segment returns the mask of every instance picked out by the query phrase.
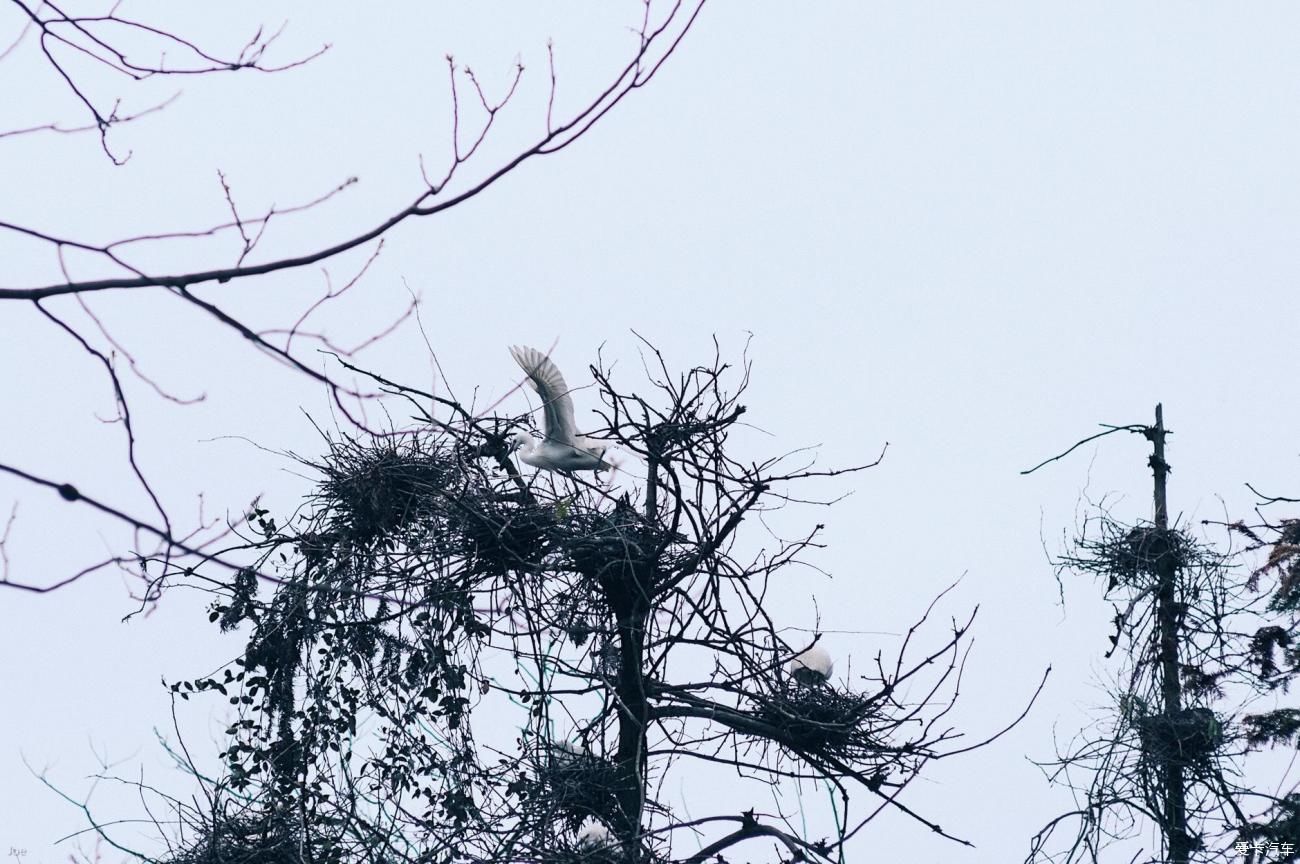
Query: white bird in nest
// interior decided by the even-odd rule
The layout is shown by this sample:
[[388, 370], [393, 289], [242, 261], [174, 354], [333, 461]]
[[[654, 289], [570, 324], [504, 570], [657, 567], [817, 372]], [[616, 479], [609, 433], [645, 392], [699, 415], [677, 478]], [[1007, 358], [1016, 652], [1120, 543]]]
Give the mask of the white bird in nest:
[[820, 644], [815, 643], [808, 648], [791, 659], [787, 666], [788, 672], [795, 681], [806, 686], [813, 686], [823, 684], [829, 679], [833, 669], [833, 662], [829, 654]]
[[617, 841], [605, 825], [592, 819], [588, 819], [579, 832], [576, 845], [580, 851], [612, 850], [618, 847]]
[[572, 764], [580, 761], [590, 755], [586, 745], [581, 741], [572, 741], [564, 739], [554, 739], [551, 743], [551, 757], [556, 764]]
[[536, 349], [520, 346], [511, 346], [511, 354], [527, 375], [543, 402], [545, 437], [540, 442], [522, 429], [514, 436], [513, 445], [521, 460], [530, 465], [547, 470], [567, 472], [582, 470], [599, 471], [612, 466], [603, 459], [607, 446], [602, 442], [579, 435], [576, 431], [573, 405], [568, 388], [558, 368], [549, 357]]

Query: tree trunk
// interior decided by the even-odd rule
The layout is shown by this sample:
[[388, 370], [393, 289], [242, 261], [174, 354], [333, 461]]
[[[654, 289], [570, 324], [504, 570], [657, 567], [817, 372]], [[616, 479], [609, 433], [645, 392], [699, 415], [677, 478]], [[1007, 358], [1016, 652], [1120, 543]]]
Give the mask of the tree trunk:
[[620, 667], [616, 690], [619, 725], [618, 749], [614, 758], [618, 768], [616, 798], [618, 805], [618, 823], [614, 827], [624, 851], [624, 860], [631, 862], [639, 860], [640, 842], [639, 838], [644, 802], [647, 730], [649, 710], [645, 689], [643, 662], [645, 625], [648, 617], [645, 602], [633, 602], [633, 612], [618, 619]]
[[[1174, 729], [1182, 711], [1182, 695], [1179, 658], [1179, 612], [1176, 587], [1179, 565], [1167, 540], [1169, 527], [1167, 496], [1167, 477], [1170, 470], [1164, 454], [1166, 431], [1163, 421], [1162, 405], [1156, 404], [1156, 424], [1147, 433], [1154, 447], [1150, 462], [1154, 477], [1154, 520], [1160, 541], [1156, 545], [1158, 555], [1156, 573], [1157, 580], [1156, 611], [1159, 638], [1158, 653], [1164, 715]], [[1170, 863], [1187, 864], [1193, 844], [1187, 830], [1186, 802], [1183, 765], [1173, 747], [1161, 755], [1164, 761], [1163, 778], [1165, 793], [1163, 826]]]

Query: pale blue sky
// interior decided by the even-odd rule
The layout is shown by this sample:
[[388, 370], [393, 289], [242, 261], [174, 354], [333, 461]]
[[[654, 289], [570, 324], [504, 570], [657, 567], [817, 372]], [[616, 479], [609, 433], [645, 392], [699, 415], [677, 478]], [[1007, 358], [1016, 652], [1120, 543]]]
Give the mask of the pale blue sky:
[[[988, 750], [937, 766], [911, 789], [907, 803], [980, 847], [967, 852], [892, 814], [853, 841], [854, 858], [927, 862], [1021, 860], [1031, 833], [1069, 799], [1050, 792], [1025, 755], [1049, 757], [1053, 724], [1065, 738], [1098, 702], [1109, 614], [1091, 583], [1067, 580], [1064, 612], [1045, 555], [1074, 523], [1080, 494], [1120, 493], [1117, 516], [1148, 515], [1144, 443], [1114, 438], [1026, 479], [1016, 473], [1107, 423], [1145, 423], [1161, 399], [1171, 428], [1171, 502], [1186, 520], [1243, 512], [1246, 480], [1283, 494], [1300, 492], [1294, 376], [1300, 203], [1300, 7], [1285, 3], [716, 3], [657, 77], [566, 152], [531, 164], [463, 208], [396, 228], [358, 292], [325, 319], [341, 341], [353, 341], [404, 308], [407, 285], [426, 299], [424, 322], [449, 379], [491, 402], [518, 379], [506, 345], [558, 343], [554, 357], [575, 384], [602, 343], [607, 356], [635, 364], [635, 327], [683, 366], [709, 353], [714, 333], [733, 351], [753, 332], [754, 384], [746, 404], [774, 451], [820, 443], [826, 465], [868, 460], [888, 441], [889, 454], [836, 509], [789, 513], [787, 518], [828, 524], [821, 576], [784, 587], [783, 600], [806, 612], [811, 588], [828, 630], [901, 631], [941, 587], [967, 574], [943, 608], [953, 616], [982, 604], [957, 723], [973, 734], [992, 731], [1017, 713], [1049, 661], [1056, 670], [1038, 707], [1019, 729]], [[546, 38], [555, 39], [559, 114], [592, 92], [630, 49], [638, 4], [386, 4], [382, 12], [356, 4], [231, 4], [218, 14], [129, 1], [122, 8], [141, 19], [163, 14], [216, 45], [246, 33], [236, 22], [289, 18], [285, 56], [333, 43], [324, 58], [284, 75], [194, 79], [168, 111], [113, 133], [132, 161], [113, 169], [89, 136], [0, 139], [0, 218], [86, 239], [207, 224], [225, 217], [218, 168], [248, 211], [307, 200], [354, 174], [361, 182], [326, 206], [268, 231], [268, 251], [294, 252], [353, 234], [409, 202], [419, 191], [418, 154], [438, 166], [448, 150], [447, 52], [473, 67], [488, 89], [505, 86], [516, 56], [528, 67], [515, 101], [477, 164], [484, 168], [540, 131], [546, 102]], [[0, 737], [0, 846], [25, 846], [33, 864], [64, 859], [50, 840], [83, 827], [78, 813], [29, 778], [18, 753], [73, 793], [84, 792], [97, 752], [176, 788], [150, 728], [170, 723], [161, 679], [200, 674], [238, 649], [204, 622], [202, 597], [175, 592], [149, 618], [118, 623], [131, 606], [120, 578], [103, 575], [47, 598], [0, 592], [0, 691], [8, 696]], [[284, 462], [227, 435], [310, 454], [319, 442], [299, 407], [327, 418], [325, 397], [163, 296], [95, 297], [96, 310], [163, 385], [209, 397], [192, 409], [159, 404], [135, 386], [144, 467], [177, 509], [237, 512], [255, 495], [287, 511], [305, 488]], [[2, 458], [145, 510], [122, 470], [120, 431], [93, 418], [111, 412], [111, 397], [90, 362], [24, 307], [0, 309]], [[122, 533], [49, 496], [0, 480], [0, 504], [22, 500], [10, 550], [15, 576], [46, 582], [123, 541]], [[78, 117], [58, 82], [24, 53], [0, 63], [0, 129]], [[324, 288], [316, 267], [205, 294], [277, 323]], [[432, 375], [420, 333], [408, 327], [366, 359], [390, 377], [423, 384]], [[53, 257], [0, 234], [0, 285], [57, 282]], [[153, 269], [191, 269], [234, 260], [231, 242], [147, 258]], [[893, 647], [890, 636], [828, 636], [841, 663]], [[370, 248], [327, 264], [336, 281], [359, 268]], [[106, 809], [131, 814], [134, 798], [104, 786]], [[138, 104], [169, 94], [176, 82], [150, 81]], [[0, 12], [0, 44], [20, 25], [13, 9]], [[201, 741], [208, 720], [187, 718]], [[96, 272], [71, 258], [74, 275]]]

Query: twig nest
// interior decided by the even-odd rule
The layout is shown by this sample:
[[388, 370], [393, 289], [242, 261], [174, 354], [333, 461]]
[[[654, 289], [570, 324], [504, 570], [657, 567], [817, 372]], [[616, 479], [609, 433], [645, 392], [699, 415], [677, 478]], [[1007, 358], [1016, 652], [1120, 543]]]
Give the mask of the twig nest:
[[829, 653], [819, 644], [814, 644], [790, 660], [787, 666], [787, 671], [794, 680], [806, 686], [813, 686], [825, 683], [830, 677], [833, 670], [833, 661]]
[[194, 841], [182, 848], [172, 850], [170, 855], [160, 860], [169, 864], [202, 864], [213, 861], [256, 861], [268, 864], [302, 864], [304, 850], [314, 857], [322, 855], [327, 844], [322, 836], [304, 835], [298, 827], [268, 814], [249, 814], [233, 815], [222, 814], [211, 817], [213, 821], [190, 822], [186, 827], [193, 831]]
[[875, 735], [877, 713], [875, 697], [823, 686], [803, 686], [780, 688], [759, 699], [755, 708], [755, 716], [772, 727], [772, 738], [788, 748], [801, 753], [835, 757], [844, 761], [862, 765], [881, 754], [881, 746]]
[[1162, 760], [1168, 760], [1184, 766], [1192, 766], [1204, 763], [1211, 759], [1224, 743], [1224, 735], [1222, 723], [1211, 709], [1203, 707], [1185, 708], [1171, 716], [1163, 714], [1147, 714], [1137, 718], [1137, 728], [1144, 750]]
[[618, 810], [618, 800], [615, 793], [619, 782], [618, 768], [614, 763], [590, 752], [585, 744], [579, 741], [553, 740], [546, 743], [544, 757], [538, 768], [539, 794], [553, 813], [561, 815], [570, 830], [577, 830], [588, 823], [597, 824], [616, 817]]
[[1181, 566], [1184, 556], [1180, 547], [1183, 545], [1177, 531], [1170, 529], [1160, 529], [1153, 525], [1145, 524], [1133, 527], [1125, 536], [1124, 546], [1117, 550], [1118, 564], [1125, 570], [1131, 573], [1156, 573], [1169, 558], [1174, 567]]
[[619, 844], [604, 824], [594, 820], [588, 820], [578, 832], [576, 844], [578, 849], [585, 852], [604, 851], [614, 851]]
[[362, 546], [427, 519], [439, 510], [442, 503], [441, 493], [455, 483], [454, 461], [438, 442], [419, 438], [401, 441], [391, 440], [346, 439], [331, 443], [330, 452], [317, 467], [324, 476], [317, 493], [332, 509], [331, 534]]

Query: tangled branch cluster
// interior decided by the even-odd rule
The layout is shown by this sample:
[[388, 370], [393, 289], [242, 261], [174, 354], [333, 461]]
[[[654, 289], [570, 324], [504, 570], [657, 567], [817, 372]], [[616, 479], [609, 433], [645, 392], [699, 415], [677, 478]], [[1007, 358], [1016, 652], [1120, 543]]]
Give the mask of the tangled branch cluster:
[[[520, 474], [504, 446], [520, 419], [475, 417], [453, 403], [422, 432], [376, 436], [337, 436], [314, 466], [320, 478], [312, 497], [283, 524], [259, 507], [243, 531], [251, 563], [225, 583], [210, 611], [214, 623], [249, 634], [243, 655], [220, 674], [171, 685], [183, 700], [201, 691], [221, 693], [234, 707], [221, 779], [203, 782], [211, 811], [181, 820], [227, 840], [174, 842], [176, 864], [196, 864], [197, 849], [234, 847], [295, 837], [302, 861], [509, 862], [703, 862], [729, 847], [765, 837], [799, 860], [835, 860], [844, 841], [882, 809], [893, 806], [937, 832], [939, 826], [901, 804], [899, 795], [930, 761], [972, 748], [945, 746], [958, 735], [943, 723], [960, 677], [967, 620], [924, 657], [908, 658], [915, 624], [891, 665], [878, 658], [864, 691], [834, 682], [812, 687], [786, 679], [784, 666], [794, 653], [763, 600], [770, 584], [813, 545], [817, 532], [742, 559], [737, 529], [745, 515], [792, 501], [789, 486], [834, 474], [776, 459], [744, 463], [725, 452], [740, 416], [747, 365], [729, 393], [730, 367], [719, 359], [673, 377], [664, 364], [652, 376], [654, 397], [622, 394], [597, 367], [608, 425], [598, 433], [651, 468], [623, 489], [557, 476]], [[844, 801], [829, 836], [806, 837], [788, 813], [724, 812], [701, 823], [682, 816], [654, 790], [680, 761], [702, 759], [701, 766], [724, 764], [766, 791], [793, 777], [834, 789]], [[865, 794], [878, 802], [857, 812], [847, 802]], [[556, 725], [573, 730], [567, 744]]]
[[[1044, 766], [1050, 780], [1070, 787], [1080, 799], [1079, 808], [1052, 821], [1032, 840], [1029, 861], [1097, 861], [1109, 844], [1133, 836], [1144, 819], [1164, 826], [1169, 818], [1168, 768], [1177, 766], [1186, 791], [1186, 818], [1197, 860], [1229, 860], [1235, 853], [1228, 840], [1253, 841], [1274, 835], [1250, 814], [1252, 803], [1267, 799], [1270, 807], [1284, 804], [1244, 787], [1236, 767], [1247, 752], [1275, 739], [1289, 740], [1296, 730], [1274, 711], [1261, 717], [1245, 712], [1255, 693], [1268, 689], [1279, 671], [1275, 652], [1291, 644], [1290, 628], [1258, 625], [1261, 606], [1254, 588], [1258, 575], [1239, 580], [1230, 559], [1180, 528], [1162, 529], [1148, 522], [1129, 526], [1103, 514], [1089, 518], [1071, 553], [1059, 559], [1061, 570], [1092, 574], [1105, 582], [1107, 598], [1116, 605], [1108, 657], [1123, 646], [1126, 664], [1114, 695], [1117, 707], [1110, 720], [1081, 735], [1062, 756]], [[1166, 709], [1161, 673], [1161, 644], [1156, 598], [1165, 573], [1174, 577], [1168, 604], [1176, 616], [1182, 708], [1171, 714]], [[1076, 820], [1077, 833], [1064, 851], [1050, 852], [1047, 840], [1068, 820]], [[1241, 699], [1236, 711], [1223, 705], [1229, 699]]]

